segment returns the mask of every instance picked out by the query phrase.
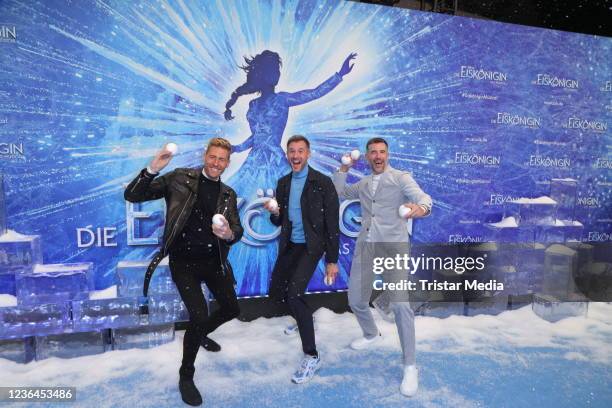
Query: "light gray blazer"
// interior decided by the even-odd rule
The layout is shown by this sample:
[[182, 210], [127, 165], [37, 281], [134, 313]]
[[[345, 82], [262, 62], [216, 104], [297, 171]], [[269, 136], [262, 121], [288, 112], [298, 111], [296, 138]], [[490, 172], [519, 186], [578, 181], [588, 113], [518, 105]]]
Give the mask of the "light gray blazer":
[[334, 173], [332, 179], [340, 199], [359, 199], [362, 213], [362, 227], [358, 238], [359, 242], [365, 242], [371, 229], [370, 241], [375, 242], [408, 242], [409, 238], [406, 221], [399, 216], [398, 209], [404, 203], [411, 202], [426, 207], [431, 213], [432, 201], [430, 196], [423, 191], [408, 172], [395, 169], [389, 166], [381, 175], [375, 194], [371, 192], [372, 175], [366, 176], [356, 183], [348, 185], [346, 181], [347, 173], [339, 172]]

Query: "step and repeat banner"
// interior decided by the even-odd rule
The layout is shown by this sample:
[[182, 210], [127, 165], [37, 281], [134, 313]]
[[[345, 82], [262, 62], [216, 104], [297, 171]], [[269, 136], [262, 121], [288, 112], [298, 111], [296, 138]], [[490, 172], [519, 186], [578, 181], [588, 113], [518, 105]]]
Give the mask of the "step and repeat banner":
[[[267, 192], [290, 169], [284, 157], [285, 141], [293, 134], [305, 134], [312, 142], [311, 166], [329, 175], [337, 169], [342, 154], [355, 148], [365, 152], [365, 141], [378, 135], [389, 140], [392, 167], [409, 171], [434, 201], [432, 215], [409, 226], [416, 244], [453, 244], [495, 241], [506, 227], [515, 232], [503, 236], [513, 242], [537, 242], [537, 228], [547, 228], [546, 242], [609, 243], [612, 230], [611, 185], [612, 39], [336, 0], [152, 1], [3, 1], [0, 7], [0, 170], [3, 177], [0, 265], [53, 264], [85, 264], [92, 269], [93, 287], [101, 290], [117, 283], [119, 269], [145, 265], [160, 245], [164, 215], [162, 201], [134, 205], [123, 201], [123, 190], [165, 142], [175, 142], [180, 149], [168, 168], [200, 166], [204, 147], [211, 137], [224, 136], [236, 147], [224, 179], [238, 194], [245, 236], [230, 252], [240, 296], [266, 295], [279, 235], [261, 206]], [[341, 274], [332, 289], [346, 289], [355, 238], [360, 227], [359, 204], [345, 201], [341, 208]], [[267, 103], [258, 92], [281, 72], [274, 92], [287, 94], [282, 103]], [[339, 82], [333, 77], [351, 52], [357, 53], [354, 69]], [[364, 159], [353, 168], [349, 182], [370, 174]], [[310, 290], [326, 290], [321, 265], [310, 284]], [[15, 294], [14, 280], [0, 278], [0, 293]], [[229, 101], [233, 119], [223, 115]]]

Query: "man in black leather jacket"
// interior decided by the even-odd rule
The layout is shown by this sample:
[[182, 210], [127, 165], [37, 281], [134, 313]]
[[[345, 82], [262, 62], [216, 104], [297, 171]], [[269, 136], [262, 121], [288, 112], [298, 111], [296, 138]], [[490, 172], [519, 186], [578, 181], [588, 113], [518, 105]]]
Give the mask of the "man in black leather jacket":
[[[234, 288], [233, 276], [227, 262], [227, 256], [231, 245], [239, 241], [243, 233], [238, 214], [236, 192], [220, 181], [220, 176], [228, 165], [232, 145], [224, 138], [214, 138], [209, 143], [204, 156], [204, 166], [196, 168], [179, 168], [160, 177], [155, 176], [171, 161], [172, 153], [166, 145], [154, 158], [149, 166], [140, 173], [127, 187], [124, 194], [125, 199], [131, 202], [140, 202], [164, 198], [166, 202], [166, 218], [162, 250], [152, 260], [145, 282], [145, 297], [148, 287], [148, 282], [154, 269], [162, 258], [169, 254], [169, 264], [173, 280], [189, 313], [190, 322], [184, 336], [182, 365], [179, 372], [180, 376], [179, 387], [183, 401], [194, 406], [201, 405], [202, 398], [193, 381], [195, 370], [194, 363], [199, 347], [207, 339], [207, 335], [222, 324], [238, 316], [239, 309]], [[204, 281], [219, 304], [219, 308], [209, 316], [201, 286]], [[221, 225], [213, 224], [212, 219], [215, 214], [222, 214]]]
[[278, 257], [271, 278], [269, 295], [273, 300], [286, 302], [298, 325], [304, 356], [299, 368], [291, 379], [295, 383], [302, 383], [310, 380], [320, 365], [319, 353], [316, 349], [312, 310], [306, 302], [303, 295], [321, 257], [325, 254], [326, 270], [326, 279], [333, 280], [338, 272], [339, 240], [339, 200], [334, 186], [330, 178], [308, 166], [307, 162], [310, 155], [310, 143], [304, 136], [296, 135], [288, 139], [287, 146], [287, 158], [293, 171], [280, 179], [276, 188], [277, 209], [267, 201], [265, 208], [271, 212], [270, 221], [281, 228]]

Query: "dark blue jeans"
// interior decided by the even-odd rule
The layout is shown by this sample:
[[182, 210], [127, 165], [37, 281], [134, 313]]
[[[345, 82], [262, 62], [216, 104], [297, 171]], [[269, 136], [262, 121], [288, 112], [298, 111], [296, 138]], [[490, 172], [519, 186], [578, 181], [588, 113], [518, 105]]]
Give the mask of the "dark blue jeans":
[[315, 254], [308, 254], [306, 244], [298, 244], [290, 242], [283, 253], [278, 256], [271, 278], [269, 295], [274, 301], [287, 303], [292, 316], [296, 319], [302, 344], [303, 352], [310, 355], [317, 355], [313, 318], [313, 311], [304, 299], [304, 293], [322, 255], [321, 253]]

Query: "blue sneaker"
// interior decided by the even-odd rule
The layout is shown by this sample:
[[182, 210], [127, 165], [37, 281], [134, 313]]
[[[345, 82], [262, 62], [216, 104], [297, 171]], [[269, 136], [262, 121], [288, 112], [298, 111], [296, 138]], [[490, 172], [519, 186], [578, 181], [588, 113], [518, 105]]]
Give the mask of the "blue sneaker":
[[304, 383], [310, 381], [320, 366], [320, 358], [317, 354], [317, 356], [306, 355], [306, 353], [303, 358], [297, 371], [293, 374], [292, 381], [293, 383], [298, 384]]
[[298, 333], [299, 329], [298, 328], [297, 323], [295, 323], [288, 325], [284, 330], [284, 334], [288, 336], [292, 336]]
[[[297, 323], [295, 322], [285, 327], [284, 332], [284, 334], [288, 336], [292, 336], [297, 334], [299, 333], [299, 329]], [[313, 325], [315, 322], [315, 318], [313, 315]]]

